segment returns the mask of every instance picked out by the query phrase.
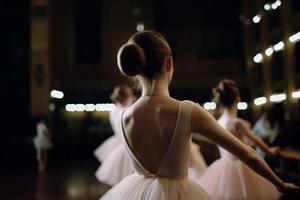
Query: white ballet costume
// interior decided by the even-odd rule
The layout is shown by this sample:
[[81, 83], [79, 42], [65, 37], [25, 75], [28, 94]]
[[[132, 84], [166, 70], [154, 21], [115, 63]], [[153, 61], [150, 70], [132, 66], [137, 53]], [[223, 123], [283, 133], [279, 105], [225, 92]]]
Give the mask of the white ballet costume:
[[193, 181], [188, 179], [188, 171], [191, 141], [190, 119], [194, 103], [189, 101], [184, 101], [180, 103], [175, 130], [169, 145], [158, 170], [155, 174], [152, 173], [147, 170], [147, 166], [143, 166], [135, 156], [128, 145], [124, 131], [121, 118], [119, 119], [120, 127], [122, 134], [122, 139], [130, 161], [134, 167], [135, 173], [126, 177], [118, 184], [109, 190], [100, 200], [201, 200], [206, 200], [211, 199], [207, 193], [203, 188]]
[[191, 180], [195, 181], [199, 180], [204, 173], [207, 168], [207, 165], [200, 151], [200, 146], [197, 144], [193, 142], [191, 144], [191, 152], [189, 161], [188, 176]]
[[114, 135], [110, 137], [101, 144], [94, 152], [94, 156], [101, 162], [103, 162], [113, 150], [117, 148], [122, 142], [120, 136], [117, 131], [116, 128], [116, 117], [122, 108], [123, 107], [117, 106], [114, 111], [110, 111], [109, 116], [109, 118], [110, 124], [114, 133]]
[[37, 134], [33, 139], [33, 143], [36, 149], [50, 149], [53, 145], [53, 144], [50, 139], [50, 138], [46, 136], [44, 132], [46, 132], [48, 130], [45, 124], [41, 122], [40, 121], [37, 125]]
[[[279, 199], [281, 195], [273, 184], [261, 176], [256, 173], [232, 154], [224, 149], [219, 147], [221, 158], [216, 160], [211, 164], [203, 175], [198, 182], [210, 195], [212, 199], [219, 200], [275, 200]], [[240, 119], [235, 118], [230, 120], [224, 124], [220, 123], [221, 126], [226, 129], [242, 141], [246, 139], [235, 131], [236, 124]]]
[[120, 182], [123, 178], [129, 175], [134, 173], [134, 170], [128, 158], [127, 153], [121, 138], [121, 133], [119, 127], [118, 120], [120, 117], [122, 109], [121, 107], [117, 107], [117, 109], [110, 116], [110, 121], [115, 135], [111, 137], [101, 145], [98, 149], [98, 153], [96, 152], [97, 157], [101, 162], [100, 166], [95, 173], [96, 178], [101, 182], [111, 186], [113, 186]]

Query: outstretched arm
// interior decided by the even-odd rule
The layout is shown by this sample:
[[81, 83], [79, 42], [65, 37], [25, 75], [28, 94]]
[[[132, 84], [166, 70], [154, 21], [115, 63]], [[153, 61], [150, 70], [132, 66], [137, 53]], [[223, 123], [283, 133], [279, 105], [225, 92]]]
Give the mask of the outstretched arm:
[[276, 155], [279, 149], [277, 148], [269, 148], [269, 146], [259, 137], [252, 132], [249, 127], [246, 123], [245, 121], [240, 120], [238, 121], [237, 121], [235, 125], [236, 131], [240, 134], [245, 136], [253, 142], [257, 146], [265, 152], [272, 155]]
[[193, 110], [191, 120], [191, 131], [194, 132], [200, 133], [204, 136], [213, 141], [218, 145], [230, 152], [237, 157], [251, 168], [257, 173], [264, 177], [275, 185], [279, 191], [287, 192], [285, 191], [300, 191], [300, 188], [292, 184], [285, 183], [275, 175], [275, 174], [262, 158], [260, 158], [252, 148], [246, 145], [239, 140], [220, 126], [212, 116], [202, 108], [198, 105], [195, 104]]

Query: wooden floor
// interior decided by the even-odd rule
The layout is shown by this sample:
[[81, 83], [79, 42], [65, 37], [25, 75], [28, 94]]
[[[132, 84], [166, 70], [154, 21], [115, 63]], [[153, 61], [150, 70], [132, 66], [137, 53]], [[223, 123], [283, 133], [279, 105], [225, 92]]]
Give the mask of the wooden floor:
[[33, 169], [28, 168], [24, 169], [20, 166], [19, 170], [5, 170], [8, 172], [1, 172], [0, 185], [1, 186], [0, 195], [0, 200], [98, 200], [109, 188], [109, 186], [99, 183], [94, 176], [95, 164], [87, 163], [81, 164], [71, 164], [63, 166], [49, 167], [48, 173], [38, 173]]

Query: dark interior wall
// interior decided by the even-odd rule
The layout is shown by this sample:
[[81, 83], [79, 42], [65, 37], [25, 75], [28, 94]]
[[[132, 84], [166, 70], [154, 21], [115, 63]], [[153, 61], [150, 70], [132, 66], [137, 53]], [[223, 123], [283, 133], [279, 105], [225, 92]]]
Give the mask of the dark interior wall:
[[29, 104], [30, 92], [29, 84], [30, 42], [30, 0], [8, 0], [0, 2], [0, 24], [1, 28], [0, 35], [0, 44], [1, 42], [0, 53], [1, 57], [0, 62], [1, 69], [0, 74], [1, 102], [1, 117], [0, 128], [1, 140], [0, 148], [4, 149], [0, 151], [4, 156], [9, 157], [8, 152], [13, 151], [31, 134], [30, 129]]
[[75, 63], [82, 63], [84, 64], [89, 63], [100, 63], [101, 61], [102, 50], [101, 39], [101, 8], [101, 1], [97, 0], [88, 0], [84, 1], [76, 0], [74, 2], [74, 31], [75, 35], [74, 40], [74, 53]]

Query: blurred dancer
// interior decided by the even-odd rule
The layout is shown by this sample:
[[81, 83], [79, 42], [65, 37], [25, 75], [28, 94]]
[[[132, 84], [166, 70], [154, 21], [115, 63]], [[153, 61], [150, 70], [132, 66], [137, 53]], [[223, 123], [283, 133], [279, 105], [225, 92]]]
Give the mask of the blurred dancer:
[[[240, 161], [239, 161], [237, 157], [221, 147], [219, 147], [221, 158], [217, 160], [209, 166], [199, 182], [207, 191], [213, 199], [220, 200], [248, 200], [253, 199], [268, 200], [279, 199], [280, 195], [281, 195], [273, 184], [254, 172], [246, 165]], [[273, 155], [277, 154], [277, 148], [270, 148], [257, 136], [250, 130], [249, 123], [237, 117], [237, 105], [240, 100], [239, 90], [237, 85], [233, 80], [223, 79], [213, 90], [215, 98], [214, 98], [224, 109], [222, 114], [218, 120], [218, 123], [235, 137], [244, 142], [250, 140], [255, 145], [259, 147], [267, 153]]]
[[117, 130], [116, 119], [116, 117], [120, 111], [121, 110], [126, 107], [132, 104], [136, 99], [131, 88], [125, 85], [119, 85], [114, 88], [113, 92], [110, 97], [111, 100], [115, 103], [116, 107], [114, 110], [110, 111], [109, 116], [109, 121], [111, 126], [114, 133], [114, 135], [110, 137], [99, 146], [94, 152], [95, 157], [101, 162], [103, 162], [106, 157], [116, 148], [117, 148], [120, 143], [121, 145], [121, 139], [119, 134]]
[[197, 181], [195, 180], [199, 180], [207, 168], [207, 165], [202, 155], [200, 145], [197, 144], [193, 142], [191, 144], [191, 151], [189, 160], [188, 177], [192, 180]]
[[51, 141], [51, 134], [48, 129], [48, 128], [45, 123], [45, 119], [43, 118], [41, 118], [37, 124], [36, 131], [37, 129], [37, 135], [33, 138], [33, 142], [37, 152], [36, 157], [37, 157], [38, 165], [38, 169], [41, 173], [41, 171], [45, 171], [47, 167], [47, 152], [53, 145]]
[[[265, 142], [268, 144], [272, 143], [276, 137], [277, 133], [277, 131], [271, 128], [270, 122], [269, 119], [269, 112], [267, 111], [263, 111], [260, 117], [254, 125], [252, 129], [253, 132], [258, 136]], [[256, 150], [258, 154], [264, 158], [265, 158], [266, 154], [261, 148], [257, 147], [256, 146]]]
[[135, 34], [130, 38], [128, 42], [121, 47], [118, 53], [118, 65], [122, 73], [129, 77], [136, 78], [141, 85], [142, 91], [142, 96], [132, 105], [125, 109], [119, 117], [118, 121], [124, 145], [136, 173], [128, 176], [106, 193], [102, 198], [104, 200], [181, 200], [185, 199], [192, 200], [204, 200], [211, 199], [204, 189], [200, 186], [187, 178], [189, 157], [190, 153], [191, 137], [191, 132], [197, 132], [208, 138], [229, 151], [241, 159], [258, 173], [264, 176], [274, 184], [282, 191], [300, 190], [295, 185], [282, 182], [253, 150], [224, 129], [214, 120], [212, 116], [199, 106], [190, 101], [179, 101], [170, 97], [168, 88], [173, 76], [173, 62], [171, 50], [165, 38], [160, 34], [154, 31], [143, 31]]
[[99, 181], [105, 183], [109, 185], [114, 185], [121, 181], [125, 177], [133, 173], [133, 169], [128, 159], [123, 143], [121, 143], [120, 132], [119, 127], [117, 123], [117, 118], [123, 108], [125, 108], [132, 104], [136, 99], [131, 88], [125, 85], [121, 85], [114, 88], [113, 92], [110, 98], [116, 105], [116, 109], [110, 112], [109, 117], [110, 123], [112, 128], [115, 134], [109, 138], [103, 143], [94, 151], [94, 155], [97, 157], [101, 164], [97, 171], [96, 171], [95, 175]]

